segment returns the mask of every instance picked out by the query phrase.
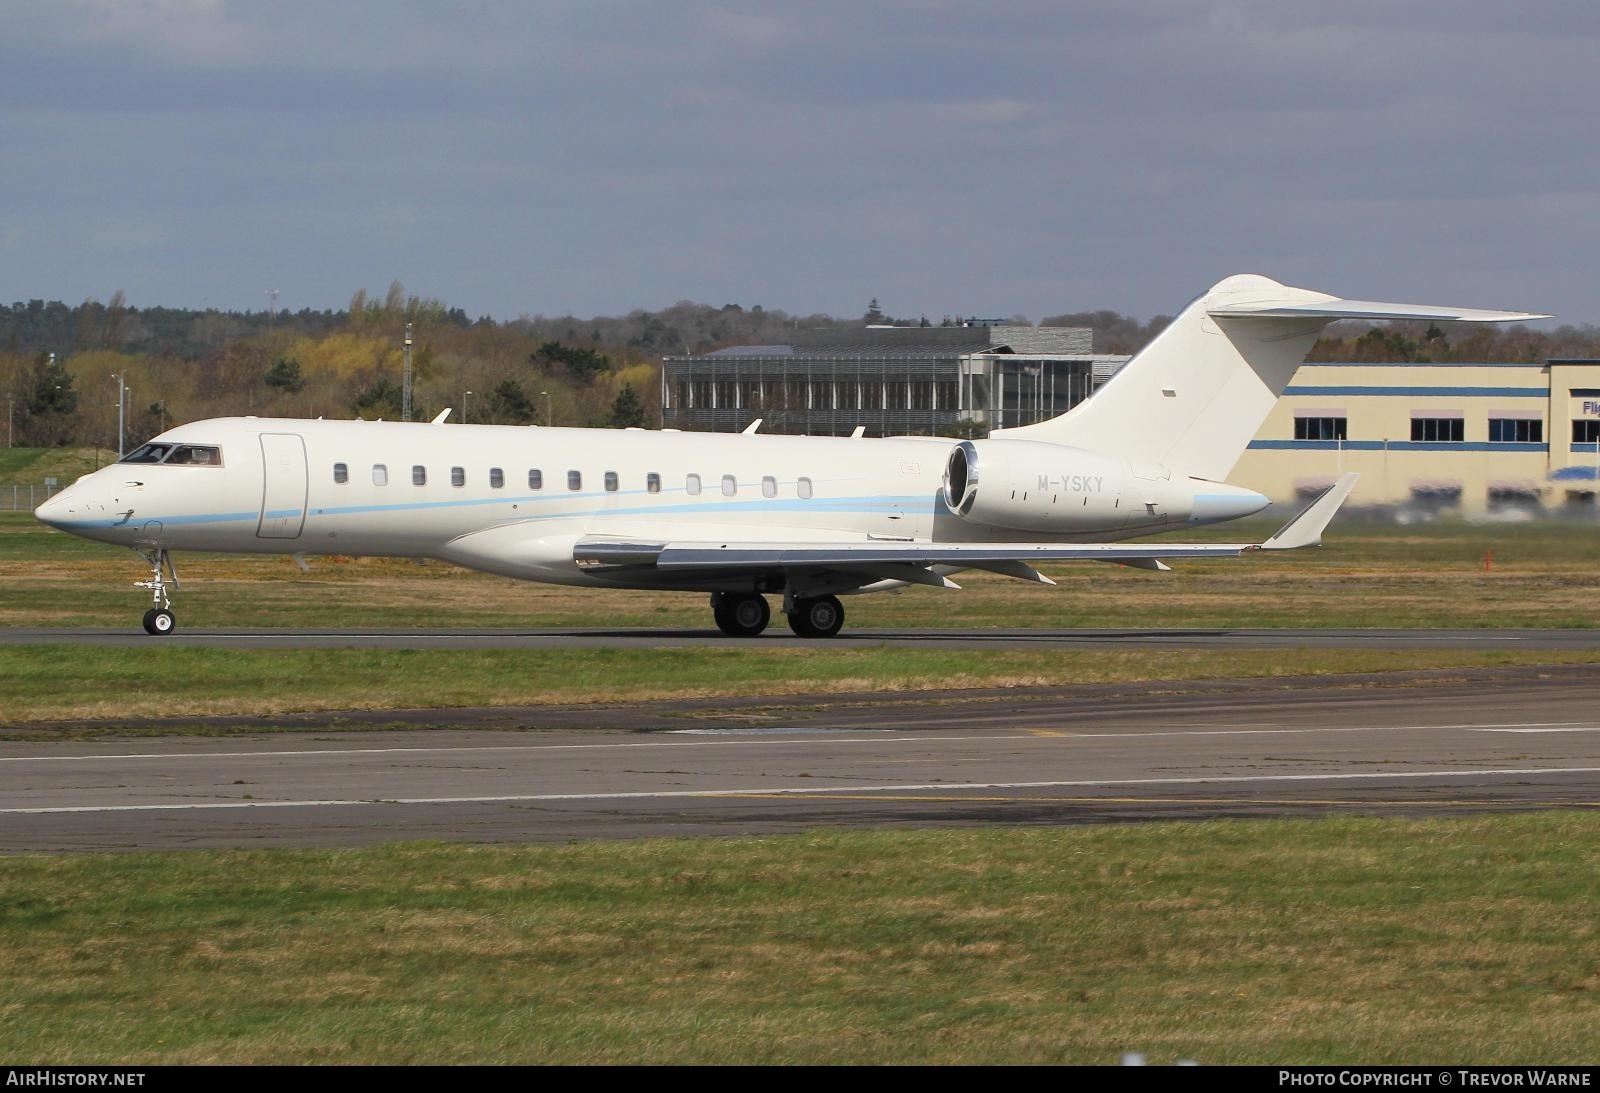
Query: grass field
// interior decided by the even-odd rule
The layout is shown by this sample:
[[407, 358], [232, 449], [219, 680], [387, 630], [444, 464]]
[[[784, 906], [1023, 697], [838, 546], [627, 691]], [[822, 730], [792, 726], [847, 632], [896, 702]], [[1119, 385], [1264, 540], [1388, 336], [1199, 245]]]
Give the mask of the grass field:
[[86, 856], [0, 859], [0, 1057], [68, 1063], [1111, 1063], [1123, 1049], [1146, 1051], [1152, 1063], [1592, 1063], [1600, 1049], [1600, 814], [1550, 813], [1488, 819], [1217, 822], [1092, 828], [853, 833], [766, 839], [592, 843], [562, 848], [404, 845], [357, 851]]
[[[959, 575], [960, 592], [917, 588], [902, 594], [847, 598], [848, 626], [917, 628], [1011, 626], [1593, 627], [1600, 622], [1600, 527], [1570, 524], [1428, 525], [1419, 529], [1353, 521], [1334, 525], [1323, 548], [1234, 560], [1179, 562], [1173, 573], [1156, 574], [1096, 563], [1046, 567], [1061, 586], [1050, 589], [975, 571]], [[286, 557], [178, 554], [184, 586], [176, 601], [181, 626], [562, 626], [710, 627], [709, 609], [702, 594], [580, 590], [518, 582], [441, 565], [379, 559], [312, 559], [305, 575]], [[129, 584], [146, 573], [132, 552], [82, 540], [40, 525], [27, 514], [0, 514], [0, 626], [94, 625], [135, 627], [148, 601]], [[1186, 538], [1249, 541], [1270, 534], [1272, 526], [1255, 523], [1189, 534]]]

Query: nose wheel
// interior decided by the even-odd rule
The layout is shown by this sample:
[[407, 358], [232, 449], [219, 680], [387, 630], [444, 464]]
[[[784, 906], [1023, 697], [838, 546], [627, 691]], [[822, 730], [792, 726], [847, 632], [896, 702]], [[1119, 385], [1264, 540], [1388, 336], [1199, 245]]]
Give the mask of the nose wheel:
[[172, 633], [177, 625], [172, 609], [168, 586], [175, 590], [180, 588], [178, 576], [168, 550], [160, 549], [140, 554], [151, 567], [151, 577], [147, 580], [134, 582], [134, 587], [149, 590], [152, 594], [152, 606], [143, 616], [143, 628], [151, 635], [162, 636]]

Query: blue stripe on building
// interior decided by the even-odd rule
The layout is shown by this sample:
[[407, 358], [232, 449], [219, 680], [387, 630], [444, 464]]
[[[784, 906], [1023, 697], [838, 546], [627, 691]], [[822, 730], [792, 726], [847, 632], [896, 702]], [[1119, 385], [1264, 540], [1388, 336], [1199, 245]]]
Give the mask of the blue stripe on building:
[[1349, 396], [1468, 397], [1549, 398], [1549, 388], [1502, 387], [1441, 387], [1357, 386], [1291, 385], [1284, 390], [1285, 395]]
[[1249, 449], [1262, 450], [1372, 451], [1412, 451], [1527, 452], [1545, 452], [1549, 449], [1545, 443], [1516, 442], [1421, 442], [1405, 440], [1349, 440], [1345, 441], [1279, 440], [1252, 440]]

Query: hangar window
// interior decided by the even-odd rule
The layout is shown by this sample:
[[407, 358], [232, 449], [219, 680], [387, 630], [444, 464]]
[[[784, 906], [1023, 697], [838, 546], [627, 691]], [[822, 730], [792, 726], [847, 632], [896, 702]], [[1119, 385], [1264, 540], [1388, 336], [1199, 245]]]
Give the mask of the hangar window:
[[531, 490], [542, 490], [542, 470], [538, 469], [530, 469], [528, 472], [528, 488]]
[[580, 471], [576, 470], [569, 470], [567, 473], [567, 486], [570, 491], [580, 491], [582, 488], [582, 476]]
[[617, 492], [619, 488], [619, 480], [617, 472], [613, 471], [606, 471], [604, 477], [604, 484], [606, 492]]
[[775, 477], [771, 476], [764, 476], [762, 480], [762, 493], [765, 498], [773, 498], [777, 496], [777, 483]]
[[736, 477], [732, 475], [723, 475], [721, 478], [721, 491], [724, 496], [732, 497], [736, 495], [737, 489]]
[[661, 492], [661, 477], [659, 473], [653, 472], [647, 473], [647, 493], [656, 494]]
[[686, 476], [686, 481], [685, 490], [688, 495], [695, 496], [700, 494], [701, 490], [701, 477], [697, 474], [691, 473]]
[[1572, 439], [1573, 443], [1583, 443], [1587, 444], [1600, 443], [1600, 419], [1591, 418], [1573, 420]]
[[388, 481], [387, 466], [384, 464], [375, 464], [372, 468], [372, 480], [374, 485], [381, 486], [386, 486]]
[[803, 499], [808, 499], [812, 497], [813, 493], [811, 480], [806, 477], [802, 477], [797, 480], [797, 496]]
[[1340, 441], [1347, 440], [1347, 418], [1340, 416], [1296, 416], [1294, 420], [1294, 440], [1329, 441]]
[[1410, 439], [1415, 442], [1464, 442], [1464, 420], [1459, 417], [1414, 417], [1411, 422], [1411, 432]]
[[1543, 441], [1543, 422], [1539, 420], [1492, 418], [1489, 421], [1489, 441], [1496, 443], [1539, 443]]
[[413, 465], [412, 470], [412, 481], [414, 486], [422, 486], [426, 485], [427, 479], [426, 467], [422, 465]]
[[465, 484], [465, 471], [463, 467], [456, 466], [451, 468], [451, 483], [453, 487], [463, 487]]
[[349, 476], [347, 464], [341, 462], [333, 464], [333, 478], [336, 484], [347, 484]]
[[502, 468], [494, 467], [489, 470], [489, 481], [491, 488], [498, 489], [503, 488], [504, 484], [504, 473]]

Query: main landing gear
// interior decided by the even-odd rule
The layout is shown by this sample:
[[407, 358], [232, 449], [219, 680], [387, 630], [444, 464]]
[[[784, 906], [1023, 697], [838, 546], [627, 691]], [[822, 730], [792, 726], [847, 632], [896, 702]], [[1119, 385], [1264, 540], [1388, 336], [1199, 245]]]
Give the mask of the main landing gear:
[[812, 638], [835, 636], [841, 630], [845, 614], [842, 604], [836, 597], [830, 595], [814, 598], [795, 598], [787, 615], [790, 627], [797, 636]]
[[710, 599], [715, 620], [722, 632], [731, 637], [755, 637], [762, 633], [770, 621], [770, 609], [764, 597], [757, 594], [713, 593]]
[[143, 625], [148, 634], [163, 636], [173, 632], [176, 624], [167, 589], [170, 577], [170, 585], [175, 590], [180, 588], [178, 577], [168, 551], [164, 549], [150, 551], [140, 551], [141, 555], [151, 567], [151, 579], [134, 582], [134, 587], [151, 590], [153, 606], [143, 615]]
[[[729, 637], [755, 637], [760, 635], [770, 622], [770, 609], [764, 597], [753, 593], [714, 593], [710, 600], [718, 628]], [[796, 635], [809, 638], [832, 637], [841, 630], [844, 620], [844, 609], [836, 597], [830, 595], [813, 598], [785, 598], [785, 610], [789, 626]]]

